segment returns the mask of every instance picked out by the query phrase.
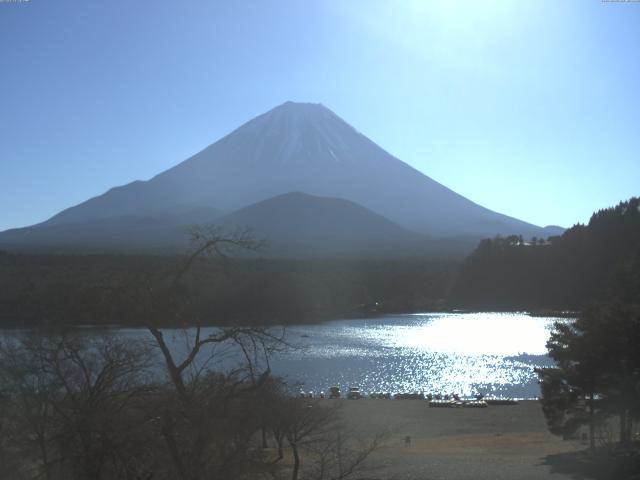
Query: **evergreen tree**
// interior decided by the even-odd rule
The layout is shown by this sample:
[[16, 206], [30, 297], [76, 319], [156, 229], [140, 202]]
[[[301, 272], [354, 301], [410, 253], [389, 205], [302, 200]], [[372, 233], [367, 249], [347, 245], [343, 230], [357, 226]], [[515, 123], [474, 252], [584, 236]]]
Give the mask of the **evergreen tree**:
[[569, 435], [585, 424], [590, 426], [591, 447], [594, 446], [594, 426], [601, 419], [615, 415], [619, 417], [620, 432], [619, 437], [620, 443], [627, 444], [631, 441], [632, 421], [640, 416], [640, 308], [636, 305], [615, 302], [596, 306], [586, 310], [576, 322], [558, 322], [547, 345], [550, 355], [557, 363], [557, 367], [537, 369], [541, 384], [543, 408], [551, 433]]

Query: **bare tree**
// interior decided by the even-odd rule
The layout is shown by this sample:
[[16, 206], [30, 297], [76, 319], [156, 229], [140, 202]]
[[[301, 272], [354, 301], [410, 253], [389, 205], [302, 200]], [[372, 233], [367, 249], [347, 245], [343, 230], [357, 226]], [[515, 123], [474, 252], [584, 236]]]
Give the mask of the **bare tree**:
[[384, 445], [389, 436], [389, 431], [379, 431], [369, 437], [361, 435], [345, 427], [344, 423], [334, 423], [323, 435], [320, 441], [310, 444], [308, 448], [313, 456], [313, 462], [306, 477], [315, 480], [342, 480], [356, 476], [361, 479], [363, 474], [378, 470], [380, 465], [372, 463], [371, 456]]
[[[297, 480], [303, 471], [305, 478], [315, 480], [341, 480], [356, 476], [360, 477], [364, 473], [375, 470], [380, 466], [371, 464], [371, 455], [383, 446], [390, 433], [386, 431], [377, 431], [367, 435], [359, 434], [348, 428], [340, 405], [316, 400], [290, 397], [281, 404], [285, 407], [280, 411], [286, 412], [281, 418], [281, 427], [285, 432], [285, 437], [291, 449], [293, 460], [291, 479]], [[306, 466], [302, 466], [303, 450], [308, 461]]]
[[318, 400], [290, 397], [286, 403], [286, 412], [285, 437], [292, 451], [294, 462], [291, 477], [292, 480], [297, 480], [299, 474], [301, 462], [300, 451], [305, 445], [309, 445], [320, 441], [324, 434], [331, 429], [332, 424], [337, 421], [337, 412], [336, 408], [328, 406], [322, 406]]
[[261, 421], [261, 433], [262, 447], [267, 449], [267, 435], [269, 434], [276, 443], [278, 455], [274, 462], [280, 462], [284, 457], [284, 443], [286, 439], [286, 433], [289, 423], [290, 418], [288, 409], [290, 394], [287, 389], [287, 385], [283, 380], [276, 377], [270, 377], [265, 383], [260, 394], [255, 403], [260, 415]]
[[[220, 327], [205, 335], [202, 328], [203, 320], [189, 308], [183, 294], [182, 282], [195, 267], [198, 261], [208, 258], [227, 268], [231, 255], [240, 251], [258, 251], [264, 242], [256, 241], [249, 230], [239, 230], [227, 235], [219, 229], [199, 227], [192, 230], [193, 247], [159, 292], [152, 295], [144, 312], [145, 324], [162, 356], [169, 381], [167, 388], [173, 401], [165, 402], [160, 417], [160, 431], [172, 462], [175, 475], [184, 480], [196, 480], [237, 474], [239, 468], [249, 468], [254, 462], [251, 457], [256, 455], [250, 448], [252, 437], [263, 421], [251, 412], [249, 398], [264, 385], [270, 374], [269, 358], [276, 351], [286, 346], [283, 337], [266, 328], [246, 326]], [[193, 327], [183, 332], [187, 347], [182, 354], [177, 353], [167, 340], [158, 320], [166, 318], [168, 313], [177, 324]], [[232, 350], [241, 363], [236, 368], [213, 374], [209, 368], [220, 356], [220, 349]], [[221, 323], [211, 319], [208, 323]]]
[[2, 345], [0, 349], [1, 378], [9, 393], [8, 409], [13, 413], [12, 441], [21, 447], [19, 451], [24, 455], [22, 474], [28, 478], [108, 478], [117, 472], [127, 472], [127, 457], [132, 453], [128, 434], [134, 426], [125, 416], [132, 402], [141, 391], [141, 381], [148, 359], [145, 349], [117, 337], [93, 335], [89, 337], [71, 334], [51, 335], [31, 335], [20, 340]]
[[[9, 439], [15, 449], [31, 461], [22, 464], [29, 463], [33, 465], [34, 473], [40, 474], [47, 479], [51, 479], [51, 467], [52, 455], [49, 443], [51, 438], [52, 414], [49, 400], [53, 394], [55, 388], [49, 376], [41, 370], [34, 357], [29, 355], [23, 345], [11, 342], [0, 345], [0, 380], [6, 391], [3, 412], [10, 412], [4, 423], [3, 440]], [[22, 474], [29, 475], [23, 470]]]

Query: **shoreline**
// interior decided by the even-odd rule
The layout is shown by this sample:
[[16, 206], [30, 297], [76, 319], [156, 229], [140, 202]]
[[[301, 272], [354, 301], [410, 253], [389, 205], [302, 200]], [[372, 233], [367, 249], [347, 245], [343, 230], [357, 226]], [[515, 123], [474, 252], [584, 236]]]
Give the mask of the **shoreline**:
[[[317, 319], [308, 322], [261, 324], [237, 323], [207, 323], [187, 325], [175, 324], [160, 325], [159, 328], [164, 329], [220, 328], [239, 327], [270, 328], [281, 328], [305, 326], [315, 326], [333, 322], [349, 320], [363, 320], [397, 316], [435, 315], [440, 314], [471, 314], [490, 313], [527, 315], [536, 318], [554, 318], [575, 319], [580, 315], [580, 311], [560, 310], [510, 310], [488, 309], [441, 309], [443, 310], [372, 313], [368, 314]], [[146, 325], [141, 323], [125, 324], [114, 323], [93, 325], [89, 324], [70, 324], [64, 325], [36, 324], [0, 323], [0, 330], [45, 330], [57, 331], [75, 329], [101, 329], [105, 330], [120, 329], [146, 329]]]

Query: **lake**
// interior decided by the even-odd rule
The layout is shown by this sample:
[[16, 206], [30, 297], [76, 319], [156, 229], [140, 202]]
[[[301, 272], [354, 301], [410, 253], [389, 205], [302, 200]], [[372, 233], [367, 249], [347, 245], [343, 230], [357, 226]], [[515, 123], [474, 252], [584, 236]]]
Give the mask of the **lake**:
[[304, 390], [325, 391], [332, 385], [340, 386], [343, 392], [350, 386], [357, 386], [366, 392], [407, 392], [456, 393], [466, 396], [480, 393], [532, 399], [540, 394], [534, 367], [554, 365], [546, 353], [545, 345], [554, 322], [561, 319], [532, 317], [521, 313], [463, 313], [459, 314], [429, 313], [424, 314], [397, 315], [366, 319], [332, 321], [321, 325], [289, 327], [287, 331], [289, 340], [304, 346], [303, 350], [285, 355], [273, 361], [273, 370], [293, 381], [299, 381]]
[[[417, 392], [449, 394], [454, 392], [467, 397], [479, 393], [520, 398], [532, 398], [540, 395], [534, 368], [554, 364], [547, 355], [545, 345], [556, 318], [531, 317], [523, 313], [426, 313], [420, 314], [390, 315], [364, 319], [337, 320], [315, 325], [287, 326], [286, 339], [299, 348], [273, 358], [271, 362], [272, 371], [307, 391], [327, 391], [330, 385], [338, 385], [344, 393], [350, 386], [358, 386], [363, 392]], [[144, 329], [115, 328], [108, 331], [144, 341], [151, 341], [151, 335]], [[184, 331], [166, 329], [164, 333], [174, 351], [184, 349]], [[219, 365], [229, 365], [229, 358]], [[203, 329], [203, 334], [214, 329]]]

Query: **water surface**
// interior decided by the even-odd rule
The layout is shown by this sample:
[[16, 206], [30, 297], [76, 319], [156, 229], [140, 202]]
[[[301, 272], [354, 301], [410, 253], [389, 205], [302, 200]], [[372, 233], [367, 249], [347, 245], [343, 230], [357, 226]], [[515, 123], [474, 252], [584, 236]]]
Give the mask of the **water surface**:
[[[392, 315], [373, 318], [330, 321], [322, 324], [289, 326], [285, 330], [287, 341], [299, 347], [271, 359], [272, 371], [307, 391], [327, 391], [329, 386], [338, 385], [343, 392], [351, 386], [357, 386], [365, 392], [413, 392], [470, 395], [480, 393], [532, 399], [540, 394], [534, 367], [552, 365], [545, 348], [553, 322], [560, 319], [532, 317], [521, 313], [427, 313], [422, 314]], [[194, 330], [165, 329], [165, 337], [178, 358], [193, 338]], [[106, 331], [154, 345], [154, 340], [145, 329], [113, 328]], [[239, 360], [219, 348], [207, 366], [211, 368], [228, 368]], [[89, 327], [85, 331], [96, 335], [105, 333], [104, 329]], [[4, 338], [12, 337], [12, 331], [4, 330], [0, 334]], [[214, 332], [215, 328], [204, 328], [202, 335]], [[163, 372], [159, 357], [158, 372]], [[208, 351], [203, 351], [201, 360]]]
[[329, 385], [339, 385], [343, 390], [350, 386], [358, 386], [365, 391], [455, 393], [467, 396], [479, 393], [528, 398], [539, 396], [539, 389], [534, 367], [552, 365], [545, 348], [553, 322], [559, 319], [533, 317], [517, 313], [480, 313], [446, 314], [438, 313], [388, 316], [370, 319], [332, 321], [321, 325], [288, 327], [287, 332], [289, 340], [304, 346], [300, 351], [292, 352], [276, 359], [273, 364], [274, 371], [300, 383], [305, 390], [326, 391]]

